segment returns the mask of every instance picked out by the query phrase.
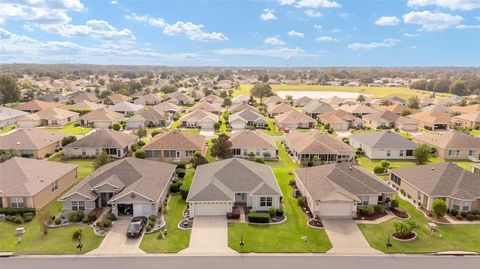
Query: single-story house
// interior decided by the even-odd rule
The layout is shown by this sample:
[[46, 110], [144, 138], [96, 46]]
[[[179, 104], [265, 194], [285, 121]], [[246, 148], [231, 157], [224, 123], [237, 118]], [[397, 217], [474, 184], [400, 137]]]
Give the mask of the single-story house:
[[295, 110], [295, 111], [297, 110], [293, 107], [285, 103], [279, 103], [279, 104], [267, 106], [267, 110], [269, 117], [274, 117], [281, 114]]
[[25, 103], [21, 103], [13, 108], [15, 108], [15, 109], [26, 112], [31, 113], [35, 113], [48, 108], [52, 108], [61, 106], [61, 104], [60, 103], [52, 102], [46, 102], [39, 100], [32, 100], [30, 101]]
[[382, 131], [354, 134], [349, 137], [349, 143], [354, 149], [361, 148], [367, 158], [374, 160], [399, 159], [414, 159], [413, 152], [417, 145], [417, 144], [391, 131], [382, 130]]
[[182, 107], [177, 105], [173, 103], [167, 102], [163, 102], [159, 104], [152, 107], [154, 109], [160, 112], [165, 114], [166, 113], [173, 115], [177, 113], [181, 113], [183, 109], [182, 108]]
[[376, 112], [378, 111], [364, 104], [356, 104], [354, 105], [344, 105], [339, 107], [339, 109], [343, 110], [353, 115], [361, 118], [362, 117], [365, 115], [371, 114]]
[[112, 111], [120, 113], [124, 115], [132, 115], [144, 109], [144, 106], [127, 102], [123, 101], [125, 102], [119, 102], [114, 105], [109, 109], [112, 110]]
[[200, 102], [196, 104], [191, 108], [190, 107], [189, 112], [194, 112], [202, 110], [213, 114], [220, 115], [221, 115], [221, 106], [214, 104], [213, 104], [206, 102]]
[[299, 168], [294, 171], [296, 185], [302, 195], [306, 197], [307, 203], [313, 215], [322, 218], [349, 218], [356, 217], [357, 208], [361, 206], [382, 204], [394, 199], [396, 191], [376, 178], [376, 176], [358, 167], [347, 164], [332, 164], [305, 168]]
[[104, 150], [110, 157], [117, 158], [123, 158], [128, 152], [133, 144], [137, 143], [138, 136], [128, 133], [110, 130], [108, 129], [100, 129], [85, 136], [76, 141], [69, 144], [64, 147], [64, 156], [72, 158], [85, 158], [87, 157], [92, 158], [98, 155]]
[[100, 101], [96, 96], [95, 94], [91, 92], [81, 91], [77, 91], [67, 95], [69, 105], [70, 104], [75, 104], [83, 101], [94, 102], [92, 103], [97, 103]]
[[164, 113], [158, 111], [154, 109], [144, 109], [133, 116], [126, 121], [126, 129], [150, 128], [157, 127], [166, 127], [170, 122], [170, 117]]
[[263, 115], [256, 111], [251, 109], [246, 109], [239, 112], [230, 115], [229, 118], [229, 123], [232, 129], [235, 130], [244, 129], [249, 126], [254, 126], [257, 128], [263, 128], [267, 126], [267, 120]]
[[317, 121], [311, 117], [295, 109], [288, 112], [275, 116], [275, 120], [276, 124], [279, 128], [283, 129], [287, 128], [291, 130], [298, 129], [307, 129], [314, 128], [317, 123]]
[[228, 109], [229, 113], [234, 113], [239, 112], [246, 109], [252, 110], [256, 112], [260, 112], [259, 111], [256, 107], [246, 104], [242, 104], [233, 105]]
[[105, 99], [105, 104], [111, 105], [115, 105], [122, 102], [129, 102], [132, 100], [131, 97], [116, 93], [114, 93], [112, 94], [106, 98]]
[[275, 95], [268, 97], [263, 100], [263, 104], [264, 104], [268, 107], [276, 106], [277, 105], [284, 102], [285, 100], [280, 97], [276, 95]]
[[413, 142], [421, 144], [427, 144], [436, 149], [436, 155], [442, 159], [451, 160], [478, 160], [480, 157], [480, 139], [461, 132], [453, 131], [446, 132], [438, 133], [431, 132], [413, 136]]
[[85, 100], [84, 100], [76, 102], [72, 105], [65, 106], [67, 107], [65, 108], [71, 111], [79, 112], [80, 113], [92, 111], [98, 109], [105, 108], [105, 105]]
[[250, 97], [245, 95], [242, 95], [232, 98], [232, 104], [236, 105], [239, 104], [248, 104], [249, 100], [250, 102]]
[[437, 104], [435, 105], [431, 105], [424, 107], [420, 108], [420, 111], [424, 112], [429, 111], [436, 110], [440, 111], [445, 114], [450, 116], [455, 113], [454, 111], [450, 109], [451, 108], [443, 105]]
[[438, 110], [434, 109], [434, 110], [415, 113], [407, 116], [407, 117], [416, 121], [420, 124], [420, 126], [426, 129], [434, 131], [435, 130], [445, 130], [449, 128], [452, 118], [449, 116]]
[[349, 100], [347, 99], [341, 98], [337, 96], [333, 96], [329, 98], [327, 98], [322, 100], [323, 102], [328, 104], [332, 106], [333, 107], [338, 107], [344, 104], [349, 103]]
[[403, 104], [400, 104], [396, 103], [398, 104], [393, 104], [388, 106], [384, 106], [383, 109], [386, 110], [393, 112], [399, 115], [405, 115], [412, 114], [416, 112], [416, 110], [412, 109], [407, 106]]
[[337, 109], [337, 110], [318, 116], [319, 121], [323, 124], [329, 124], [331, 128], [335, 131], [346, 131], [351, 128], [361, 129], [365, 126], [365, 121], [343, 110]]
[[78, 122], [82, 125], [90, 125], [94, 128], [109, 128], [115, 123], [121, 123], [124, 119], [124, 115], [110, 110], [105, 108], [101, 108], [90, 112], [86, 114], [79, 117]]
[[447, 204], [449, 210], [455, 209], [461, 212], [467, 212], [476, 210], [480, 210], [480, 176], [464, 169], [450, 162], [439, 163], [392, 169], [389, 170], [390, 176], [390, 184], [405, 195], [409, 199], [414, 203], [428, 210], [432, 210], [432, 202], [436, 199], [443, 199]]
[[324, 103], [320, 101], [316, 101], [314, 100], [305, 105], [302, 109], [302, 112], [306, 114], [315, 119], [319, 116], [326, 113], [332, 112], [335, 110], [328, 104]]
[[320, 161], [326, 163], [333, 163], [353, 160], [355, 156], [355, 149], [346, 144], [342, 141], [338, 140], [326, 133], [317, 130], [310, 132], [305, 132], [293, 131], [285, 135], [285, 145], [289, 154], [293, 155], [294, 159], [298, 162], [305, 158], [309, 161], [313, 161], [315, 156], [318, 156]]
[[18, 120], [17, 123], [20, 128], [32, 128], [42, 126], [53, 126], [53, 127], [66, 125], [76, 121], [79, 117], [79, 113], [78, 113], [63, 109], [54, 107], [48, 108], [35, 113], [27, 115]]
[[272, 137], [261, 131], [256, 131], [246, 130], [232, 133], [229, 140], [232, 144], [231, 148], [235, 157], [249, 158], [252, 155], [258, 158], [272, 159], [276, 159], [278, 154], [278, 149], [276, 144]]
[[196, 152], [206, 153], [207, 148], [205, 143], [206, 137], [201, 135], [182, 132], [177, 130], [176, 130], [158, 134], [149, 141], [142, 149], [145, 151], [147, 159], [153, 159], [171, 162], [189, 162]]
[[43, 160], [38, 160], [18, 157], [14, 157], [0, 164], [1, 177], [0, 178], [0, 208], [32, 208], [41, 209], [74, 184], [77, 178], [77, 165], [54, 162]]
[[161, 103], [162, 101], [162, 99], [157, 95], [153, 93], [150, 93], [142, 96], [140, 96], [133, 101], [134, 104], [141, 105], [145, 106], [145, 105], [149, 106], [153, 106]]
[[0, 128], [6, 127], [7, 126], [16, 124], [18, 120], [29, 114], [26, 112], [2, 106], [0, 106]]
[[206, 102], [212, 104], [216, 106], [223, 106], [224, 100], [224, 99], [213, 94], [211, 94], [201, 99], [201, 102]]
[[61, 148], [61, 143], [64, 137], [68, 136], [67, 134], [59, 132], [53, 132], [36, 129], [18, 129], [8, 134], [0, 137], [0, 150], [14, 149], [18, 151], [21, 157], [29, 158], [42, 159], [51, 155]]
[[69, 98], [61, 93], [59, 93], [52, 91], [47, 90], [43, 95], [41, 95], [39, 99], [46, 102], [54, 102], [62, 104], [66, 104], [69, 100]]
[[463, 114], [470, 114], [480, 112], [480, 104], [475, 104], [471, 105], [465, 106], [460, 106], [456, 105], [449, 107], [452, 111]]
[[204, 110], [199, 110], [197, 111], [193, 111], [185, 115], [180, 119], [181, 125], [182, 127], [187, 128], [199, 128], [205, 130], [213, 130], [214, 128], [214, 124], [218, 122], [220, 118], [218, 115], [208, 112]]
[[307, 96], [303, 96], [299, 98], [293, 100], [293, 106], [298, 107], [303, 107], [310, 103], [311, 102], [315, 100]]
[[267, 211], [271, 208], [281, 208], [281, 201], [282, 193], [270, 166], [247, 160], [238, 158], [231, 158], [207, 164], [201, 165], [197, 167], [187, 199], [191, 216], [196, 216], [215, 215], [224, 216], [228, 213], [232, 212], [233, 207], [239, 204], [243, 205], [257, 211]]
[[453, 119], [455, 122], [456, 127], [464, 127], [470, 129], [479, 129], [480, 127], [480, 110], [479, 112], [475, 112], [466, 114], [462, 114], [457, 116], [454, 116]]
[[164, 203], [169, 191], [170, 182], [175, 178], [175, 165], [159, 162], [129, 157], [105, 165], [96, 170], [84, 180], [62, 196], [59, 200], [63, 205], [64, 210], [68, 212], [77, 211], [82, 211], [89, 212], [96, 208], [107, 208], [112, 210], [112, 213], [118, 216], [148, 216], [157, 214], [160, 206]]
[[395, 124], [396, 120], [401, 117], [393, 112], [386, 110], [382, 110], [384, 111], [379, 111], [374, 113], [363, 116], [362, 119], [365, 120], [365, 125], [371, 128], [378, 128], [382, 129], [387, 128], [395, 128]]
[[418, 122], [414, 120], [407, 117], [401, 116], [399, 116], [395, 122], [395, 127], [403, 131], [417, 131], [418, 129]]
[[173, 103], [180, 106], [187, 105], [193, 105], [195, 101], [194, 98], [191, 97], [184, 94], [180, 92], [173, 92], [175, 93], [168, 94], [169, 99], [166, 102]]

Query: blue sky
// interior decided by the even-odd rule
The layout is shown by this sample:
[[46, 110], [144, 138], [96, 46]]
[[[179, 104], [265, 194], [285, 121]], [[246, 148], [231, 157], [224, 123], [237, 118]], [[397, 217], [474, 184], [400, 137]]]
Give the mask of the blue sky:
[[170, 0], [166, 1], [124, 0], [113, 1], [87, 0], [0, 0], [0, 62], [123, 64], [174, 65], [265, 66], [467, 66], [480, 66], [480, 0], [292, 0], [246, 1], [218, 0], [214, 1], [200, 0]]

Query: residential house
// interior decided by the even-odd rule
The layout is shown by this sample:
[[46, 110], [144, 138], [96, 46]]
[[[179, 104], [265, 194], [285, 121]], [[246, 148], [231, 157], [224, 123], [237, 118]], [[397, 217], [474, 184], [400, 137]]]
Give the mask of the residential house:
[[276, 159], [278, 154], [278, 149], [276, 144], [272, 137], [260, 131], [245, 130], [232, 133], [229, 140], [232, 144], [232, 149], [234, 157], [249, 158], [253, 157], [255, 158]]
[[76, 141], [69, 144], [64, 147], [64, 156], [72, 158], [92, 158], [98, 155], [104, 150], [110, 157], [117, 158], [124, 158], [131, 148], [131, 146], [137, 142], [138, 136], [128, 133], [110, 130], [108, 129], [100, 129], [85, 136]]
[[232, 158], [198, 166], [196, 170], [188, 196], [186, 200], [189, 206], [190, 217], [212, 215], [224, 216], [228, 213], [232, 212], [233, 208], [238, 205], [243, 205], [254, 210], [267, 212], [271, 208], [281, 208], [281, 201], [282, 193], [274, 174], [270, 166], [238, 158]]
[[69, 98], [61, 93], [57, 93], [52, 91], [48, 91], [40, 97], [41, 100], [47, 102], [54, 102], [58, 103], [63, 104], [67, 103], [69, 100]]
[[328, 104], [332, 106], [333, 107], [338, 107], [349, 102], [347, 99], [341, 98], [337, 96], [332, 96], [332, 97], [324, 99], [323, 102]]
[[142, 148], [145, 151], [147, 159], [151, 159], [162, 160], [172, 162], [189, 162], [193, 156], [195, 152], [206, 153], [207, 148], [205, 142], [206, 137], [201, 135], [182, 132], [177, 130], [176, 130], [158, 134]]
[[71, 104], [75, 104], [84, 101], [89, 101], [87, 102], [97, 103], [100, 101], [96, 96], [95, 94], [90, 92], [84, 91], [77, 91], [73, 93], [68, 95], [67, 98], [68, 98], [68, 102], [67, 103]]
[[268, 106], [267, 109], [268, 115], [273, 118], [274, 117], [281, 114], [295, 110], [296, 112], [296, 109], [289, 105], [285, 103], [278, 103], [280, 104], [272, 105]]
[[377, 112], [378, 111], [364, 104], [356, 104], [354, 105], [344, 105], [339, 107], [340, 109], [345, 111], [353, 115], [361, 118], [365, 115], [370, 114]]
[[52, 127], [63, 126], [69, 124], [76, 121], [79, 117], [79, 113], [74, 112], [60, 108], [52, 107], [45, 109], [35, 113], [27, 115], [19, 119], [17, 123], [20, 128], [32, 128], [42, 126], [54, 126]]
[[157, 95], [153, 93], [148, 93], [150, 94], [143, 95], [137, 98], [132, 102], [135, 104], [145, 106], [152, 106], [160, 104], [162, 102], [161, 98]]
[[21, 157], [29, 158], [42, 159], [48, 157], [58, 151], [61, 147], [61, 142], [63, 138], [67, 136], [67, 134], [36, 129], [18, 129], [10, 133], [0, 137], [0, 150], [14, 149], [18, 151]]
[[60, 194], [65, 191], [74, 184], [77, 178], [77, 165], [54, 162], [43, 160], [38, 160], [18, 157], [14, 157], [0, 164], [1, 177], [0, 178], [0, 208], [34, 208], [38, 210], [42, 208], [51, 202]]
[[2, 106], [0, 106], [0, 128], [6, 127], [7, 126], [16, 124], [18, 120], [29, 114], [26, 112]]
[[238, 105], [233, 105], [228, 109], [229, 113], [236, 113], [246, 109], [252, 110], [256, 112], [260, 112], [259, 111], [256, 107], [246, 104], [236, 104]]
[[211, 94], [201, 99], [201, 102], [204, 102], [212, 104], [218, 107], [222, 107], [224, 102], [224, 99], [213, 94]]
[[355, 156], [355, 149], [341, 141], [334, 138], [328, 134], [317, 130], [310, 132], [305, 132], [293, 131], [285, 135], [285, 145], [289, 154], [293, 155], [294, 159], [299, 163], [302, 159], [306, 159], [309, 161], [313, 161], [317, 155], [319, 161], [325, 163], [333, 163], [353, 160]]
[[76, 102], [72, 105], [66, 106], [66, 107], [68, 110], [76, 112], [85, 114], [85, 112], [89, 112], [98, 109], [105, 108], [105, 105], [88, 101], [84, 100]]
[[455, 112], [448, 107], [447, 107], [443, 105], [435, 104], [436, 105], [431, 105], [424, 107], [423, 107], [419, 110], [422, 111], [422, 112], [436, 110], [441, 111], [441, 112], [450, 116], [454, 114]]
[[214, 128], [215, 123], [217, 123], [221, 119], [218, 115], [208, 112], [204, 110], [197, 110], [199, 111], [194, 111], [187, 114], [180, 118], [181, 126], [185, 128], [199, 128], [203, 130], [213, 130]]
[[349, 144], [355, 149], [361, 148], [366, 157], [373, 160], [400, 159], [414, 159], [413, 152], [417, 145], [417, 144], [391, 131], [382, 130], [382, 131], [354, 134], [349, 137]]
[[407, 115], [412, 114], [416, 112], [416, 110], [409, 108], [409, 107], [402, 104], [395, 104], [388, 106], [384, 106], [383, 109], [386, 110], [396, 113], [398, 115], [406, 116]]
[[449, 210], [455, 209], [461, 212], [467, 212], [476, 210], [480, 210], [480, 176], [464, 169], [450, 162], [439, 163], [392, 169], [389, 170], [390, 176], [390, 184], [405, 195], [409, 200], [427, 210], [432, 210], [432, 202], [436, 199], [441, 199], [445, 201]]
[[152, 107], [154, 109], [162, 113], [167, 113], [173, 116], [173, 115], [177, 113], [181, 113], [183, 109], [182, 108], [182, 107], [169, 102], [163, 102], [159, 104]]
[[296, 185], [302, 195], [305, 196], [310, 210], [314, 216], [321, 218], [349, 218], [356, 217], [357, 208], [363, 206], [374, 206], [378, 204], [383, 204], [395, 198], [395, 190], [379, 180], [373, 174], [366, 171], [359, 167], [348, 164], [331, 164], [304, 168], [299, 168], [294, 171]]
[[315, 119], [319, 116], [326, 113], [332, 112], [335, 110], [328, 104], [318, 101], [314, 100], [302, 107], [302, 112]]
[[399, 115], [391, 111], [387, 110], [382, 110], [384, 111], [380, 111], [370, 114], [366, 115], [362, 118], [365, 122], [366, 126], [376, 129], [383, 129], [398, 128], [404, 131], [416, 131], [418, 128], [418, 123], [413, 120]]
[[408, 116], [407, 117], [414, 120], [418, 122], [420, 126], [428, 130], [445, 130], [449, 128], [452, 119], [451, 117], [446, 115], [440, 111], [435, 109], [434, 110], [422, 112], [415, 113]]
[[125, 102], [129, 102], [132, 100], [131, 97], [116, 93], [114, 93], [112, 94], [106, 98], [105, 99], [105, 104], [111, 105], [115, 105], [119, 103]]
[[127, 102], [118, 102], [110, 108], [112, 111], [120, 113], [127, 116], [131, 116], [136, 113], [144, 109], [144, 106]]
[[470, 114], [480, 112], [480, 104], [473, 104], [475, 105], [464, 106], [460, 106], [456, 105], [449, 107], [449, 109], [457, 113], [464, 114]]
[[472, 113], [464, 114], [463, 114], [453, 117], [453, 121], [454, 121], [456, 126], [454, 127], [464, 127], [470, 129], [479, 129], [480, 127], [480, 111]]
[[248, 104], [249, 100], [250, 102], [250, 98], [249, 96], [241, 95], [233, 98], [232, 99], [232, 105], [244, 104]]
[[39, 100], [32, 100], [30, 101], [25, 103], [21, 103], [13, 108], [15, 108], [15, 109], [26, 112], [31, 113], [35, 113], [48, 108], [53, 108], [61, 106], [61, 104], [60, 103], [50, 102], [46, 102]]
[[233, 130], [245, 129], [249, 126], [253, 126], [256, 128], [265, 128], [267, 125], [267, 119], [261, 114], [252, 109], [246, 109], [239, 112], [230, 115], [229, 118], [229, 124]]
[[175, 104], [180, 106], [187, 105], [193, 105], [195, 101], [194, 98], [191, 97], [184, 94], [180, 92], [173, 92], [175, 93], [168, 94], [169, 100], [168, 98], [167, 102]]
[[291, 130], [298, 129], [306, 129], [315, 128], [317, 121], [311, 117], [307, 115], [302, 113], [299, 111], [294, 109], [289, 112], [288, 112], [275, 116], [275, 121], [277, 126], [282, 129], [287, 129]]
[[413, 142], [421, 144], [427, 144], [436, 149], [436, 155], [442, 159], [451, 160], [478, 160], [480, 156], [480, 139], [461, 132], [453, 131], [437, 133], [431, 132], [413, 136]]
[[276, 95], [274, 95], [269, 97], [268, 97], [263, 100], [263, 104], [264, 104], [268, 107], [270, 107], [275, 106], [279, 104], [284, 103], [285, 100], [280, 97]]
[[221, 106], [205, 102], [204, 103], [203, 101], [196, 104], [191, 108], [190, 107], [189, 112], [195, 112], [201, 110], [206, 111], [213, 114], [220, 115], [221, 115], [222, 111]]
[[81, 126], [88, 125], [93, 126], [93, 128], [109, 128], [115, 123], [121, 123], [124, 119], [124, 115], [110, 110], [105, 108], [100, 108], [79, 117], [79, 122]]
[[126, 129], [150, 128], [159, 127], [166, 127], [170, 122], [170, 117], [164, 113], [158, 111], [154, 109], [144, 109], [133, 116], [126, 121]]
[[337, 109], [337, 110], [318, 116], [319, 121], [324, 125], [328, 124], [334, 131], [347, 131], [351, 128], [360, 129], [365, 127], [365, 121], [343, 110]]
[[166, 200], [168, 194], [171, 181], [175, 178], [175, 165], [154, 161], [129, 157], [124, 159], [118, 160], [107, 164], [94, 171], [92, 174], [61, 197], [59, 200], [63, 205], [64, 211], [69, 212], [80, 211], [89, 212], [96, 208], [105, 208], [117, 216], [147, 216], [156, 215], [160, 207]]
[[299, 98], [293, 100], [293, 106], [298, 107], [303, 107], [310, 103], [311, 102], [315, 100], [307, 96], [303, 96]]

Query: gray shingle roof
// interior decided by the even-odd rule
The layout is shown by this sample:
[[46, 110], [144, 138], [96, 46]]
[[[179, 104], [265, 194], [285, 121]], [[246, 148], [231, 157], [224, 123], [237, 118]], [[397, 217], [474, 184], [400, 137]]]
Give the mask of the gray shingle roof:
[[91, 133], [72, 143], [64, 147], [66, 148], [87, 147], [118, 148], [123, 148], [134, 143], [138, 137], [135, 135], [128, 133], [116, 131], [106, 129], [102, 129]]
[[354, 134], [349, 137], [352, 141], [354, 140], [370, 148], [377, 149], [387, 148], [392, 149], [414, 149], [417, 145], [417, 144], [397, 134], [390, 131], [383, 130], [381, 131], [364, 133]]

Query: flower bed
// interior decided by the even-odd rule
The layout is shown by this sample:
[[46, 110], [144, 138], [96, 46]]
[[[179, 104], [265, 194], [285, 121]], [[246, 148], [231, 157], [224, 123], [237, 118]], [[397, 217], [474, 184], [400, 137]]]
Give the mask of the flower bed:
[[417, 236], [417, 233], [412, 231], [410, 234], [406, 235], [402, 235], [395, 233], [392, 234], [393, 238], [398, 241], [407, 242], [415, 240]]
[[407, 212], [403, 211], [393, 208], [391, 209], [390, 209], [393, 214], [398, 217], [403, 219], [407, 219], [409, 218], [409, 214]]
[[361, 212], [357, 212], [357, 216], [353, 219], [358, 220], [370, 220], [372, 221], [378, 219], [387, 215], [388, 215], [388, 213], [384, 211], [385, 212], [375, 212], [371, 214], [365, 214]]
[[308, 226], [312, 227], [313, 228], [322, 228], [324, 227], [323, 224], [320, 219], [317, 219], [313, 218], [315, 219], [310, 219], [308, 222]]

